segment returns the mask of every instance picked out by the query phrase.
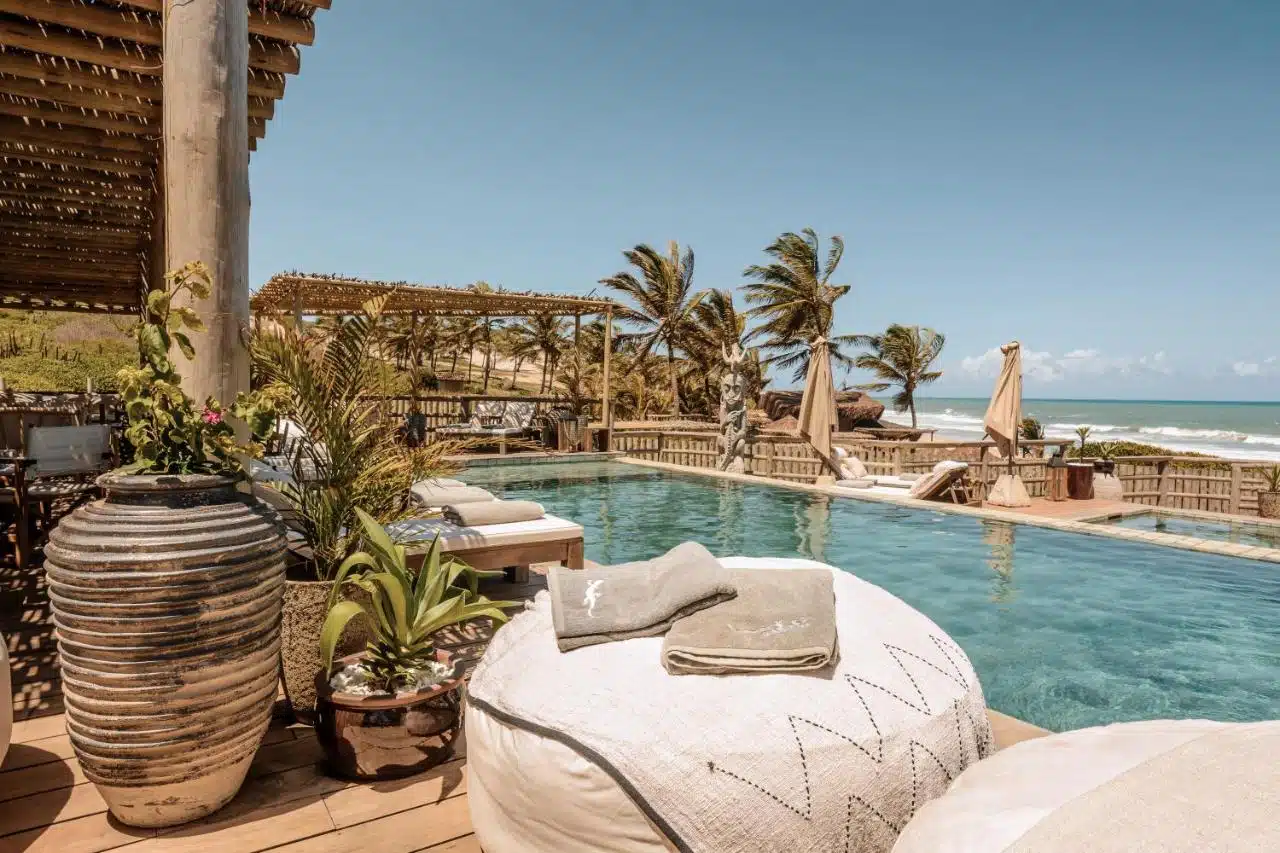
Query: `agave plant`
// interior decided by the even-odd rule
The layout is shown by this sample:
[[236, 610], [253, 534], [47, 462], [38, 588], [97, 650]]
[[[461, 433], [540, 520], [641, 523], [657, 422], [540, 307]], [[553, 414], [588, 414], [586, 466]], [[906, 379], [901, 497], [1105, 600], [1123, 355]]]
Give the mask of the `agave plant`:
[[1274, 467], [1258, 469], [1262, 476], [1265, 484], [1264, 492], [1280, 493], [1280, 466], [1272, 466]]
[[[420, 569], [415, 572], [407, 568], [405, 547], [393, 541], [386, 531], [372, 516], [357, 507], [363, 547], [344, 560], [334, 581], [320, 638], [321, 661], [326, 673], [332, 673], [337, 644], [345, 627], [354, 617], [364, 617], [372, 634], [362, 662], [374, 684], [387, 693], [415, 683], [422, 672], [431, 670], [436, 661], [435, 634], [446, 627], [485, 616], [499, 623], [508, 620], [503, 608], [516, 606], [514, 602], [491, 601], [477, 592], [480, 577], [500, 576], [502, 572], [481, 572], [454, 558], [441, 558], [439, 535], [434, 538]], [[343, 588], [350, 586], [368, 592], [368, 600], [342, 599]]]

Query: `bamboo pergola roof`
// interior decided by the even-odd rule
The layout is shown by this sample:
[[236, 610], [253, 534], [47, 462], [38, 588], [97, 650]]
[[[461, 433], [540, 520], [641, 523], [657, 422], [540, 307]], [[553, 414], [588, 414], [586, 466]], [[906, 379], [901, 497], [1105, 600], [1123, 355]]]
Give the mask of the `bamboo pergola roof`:
[[[151, 268], [162, 138], [163, 0], [0, 0], [0, 245], [0, 307], [137, 313]], [[285, 91], [286, 76], [300, 71], [300, 46], [313, 43], [315, 9], [329, 9], [331, 0], [246, 0], [249, 34], [249, 150], [254, 150]]]
[[383, 313], [449, 316], [526, 316], [543, 313], [570, 316], [610, 313], [618, 306], [609, 299], [503, 291], [479, 291], [475, 289], [413, 284], [406, 282], [382, 282], [336, 276], [300, 273], [283, 273], [272, 277], [250, 300], [253, 312], [265, 314], [297, 313], [312, 316], [356, 314], [367, 300], [386, 294], [391, 294]]

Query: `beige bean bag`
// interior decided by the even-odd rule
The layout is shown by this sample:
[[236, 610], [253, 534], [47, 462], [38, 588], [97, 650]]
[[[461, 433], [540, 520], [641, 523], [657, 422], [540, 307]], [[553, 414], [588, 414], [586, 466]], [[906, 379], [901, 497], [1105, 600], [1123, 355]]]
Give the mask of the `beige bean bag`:
[[[964, 653], [930, 620], [891, 594], [848, 573], [833, 570], [840, 661], [823, 673], [781, 675], [671, 676], [661, 666], [662, 637], [603, 644], [561, 653], [556, 646], [546, 592], [497, 633], [470, 680], [466, 721], [470, 807], [477, 838], [487, 853], [655, 853], [671, 849], [701, 853], [797, 853], [811, 851], [887, 852], [917, 807], [942, 793], [961, 770], [993, 749], [979, 681]], [[823, 567], [806, 560], [727, 558], [722, 562], [731, 569]]]
[[1019, 743], [967, 769], [944, 796], [926, 805], [909, 824], [892, 851], [899, 853], [1228, 853], [1280, 850], [1280, 723], [1230, 724], [1202, 721], [1147, 721], [1078, 730]]

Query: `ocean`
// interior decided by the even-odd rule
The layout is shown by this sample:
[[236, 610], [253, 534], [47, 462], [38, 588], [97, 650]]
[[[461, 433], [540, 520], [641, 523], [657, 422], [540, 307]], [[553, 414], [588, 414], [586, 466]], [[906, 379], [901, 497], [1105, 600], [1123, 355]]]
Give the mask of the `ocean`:
[[[1091, 426], [1091, 440], [1102, 441], [1128, 440], [1163, 446], [1174, 450], [1198, 452], [1238, 459], [1280, 462], [1280, 402], [1125, 401], [1023, 399], [1023, 414], [1040, 419], [1049, 437], [1070, 437], [1078, 426]], [[938, 438], [977, 440], [983, 433], [982, 422], [989, 400], [985, 398], [917, 398], [919, 425], [938, 429]], [[896, 423], [909, 423], [909, 416], [887, 410], [884, 417]]]

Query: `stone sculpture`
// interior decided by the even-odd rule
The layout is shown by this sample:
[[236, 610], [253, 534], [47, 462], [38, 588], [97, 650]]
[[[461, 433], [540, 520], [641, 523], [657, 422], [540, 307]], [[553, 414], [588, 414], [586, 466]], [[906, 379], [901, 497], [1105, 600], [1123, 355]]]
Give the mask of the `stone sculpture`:
[[745, 456], [749, 428], [747, 415], [746, 392], [746, 382], [743, 369], [746, 354], [736, 342], [729, 351], [722, 346], [722, 354], [725, 364], [725, 369], [721, 379], [721, 388], [719, 418], [720, 430], [720, 449], [719, 470], [740, 473], [745, 471]]

